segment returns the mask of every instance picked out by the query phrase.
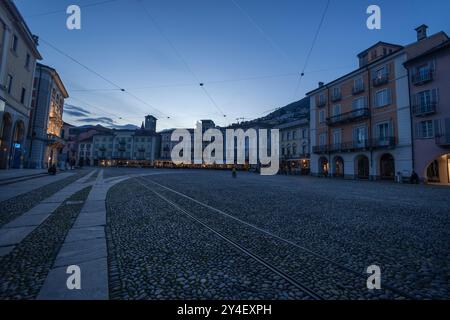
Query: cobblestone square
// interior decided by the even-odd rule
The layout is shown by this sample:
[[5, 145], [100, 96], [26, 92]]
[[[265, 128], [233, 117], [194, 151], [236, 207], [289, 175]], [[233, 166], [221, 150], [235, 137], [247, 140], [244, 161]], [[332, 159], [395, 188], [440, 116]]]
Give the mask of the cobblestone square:
[[[7, 299], [230, 299], [449, 299], [450, 189], [443, 187], [278, 175], [267, 177], [240, 171], [235, 179], [229, 171], [107, 168], [78, 170], [52, 181], [45, 177], [34, 179], [35, 188], [0, 202], [0, 298]], [[67, 289], [65, 269], [71, 265], [80, 265], [82, 290]], [[367, 268], [373, 265], [379, 266], [381, 271], [381, 290], [367, 289]], [[45, 211], [40, 219], [33, 219], [33, 208], [40, 207]], [[51, 207], [42, 205], [52, 198], [59, 201]], [[23, 181], [14, 184], [14, 190], [19, 190], [27, 184]], [[8, 189], [10, 185], [1, 185], [0, 191]], [[20, 204], [26, 198], [27, 205]]]

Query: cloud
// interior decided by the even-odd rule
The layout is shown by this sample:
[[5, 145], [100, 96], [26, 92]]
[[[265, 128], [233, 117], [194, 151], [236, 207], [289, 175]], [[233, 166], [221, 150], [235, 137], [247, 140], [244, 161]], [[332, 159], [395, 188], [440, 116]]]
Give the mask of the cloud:
[[91, 112], [84, 108], [68, 104], [65, 104], [64, 107], [64, 113], [71, 116], [76, 117], [86, 117], [92, 114], [91, 113]]
[[74, 117], [84, 117], [88, 115], [82, 112], [78, 111], [64, 110], [64, 114], [67, 115]]
[[106, 117], [99, 117], [95, 118], [85, 118], [77, 120], [80, 122], [92, 123], [103, 124], [111, 126], [114, 126], [115, 122], [112, 118]]

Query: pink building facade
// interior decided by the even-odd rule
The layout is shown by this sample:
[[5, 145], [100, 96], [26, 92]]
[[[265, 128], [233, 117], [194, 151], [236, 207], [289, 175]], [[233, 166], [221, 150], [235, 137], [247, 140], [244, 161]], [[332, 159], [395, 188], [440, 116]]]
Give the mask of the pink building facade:
[[449, 184], [450, 180], [450, 68], [450, 41], [447, 40], [428, 51], [406, 62], [405, 65], [408, 69], [411, 100], [411, 109], [413, 136], [414, 169], [423, 182]]

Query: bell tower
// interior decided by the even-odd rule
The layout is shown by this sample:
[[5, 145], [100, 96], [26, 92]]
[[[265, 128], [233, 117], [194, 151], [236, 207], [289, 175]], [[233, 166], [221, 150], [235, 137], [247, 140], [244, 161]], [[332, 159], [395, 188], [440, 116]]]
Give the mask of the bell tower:
[[145, 117], [145, 130], [148, 130], [154, 132], [156, 131], [156, 124], [157, 120], [154, 116], [150, 115], [149, 115]]

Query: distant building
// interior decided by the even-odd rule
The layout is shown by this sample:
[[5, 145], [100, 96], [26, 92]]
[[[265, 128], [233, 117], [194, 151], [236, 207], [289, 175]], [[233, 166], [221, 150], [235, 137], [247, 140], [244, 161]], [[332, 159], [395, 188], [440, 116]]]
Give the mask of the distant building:
[[36, 60], [43, 59], [37, 49], [38, 42], [37, 37], [31, 33], [17, 8], [11, 0], [2, 0], [0, 3], [0, 169], [17, 168], [23, 168], [27, 150], [25, 145], [29, 123], [31, 99], [31, 95], [33, 86], [33, 75], [35, 68]]
[[59, 165], [59, 163], [64, 146], [64, 140], [61, 135], [64, 123], [62, 119], [63, 113], [64, 100], [69, 96], [65, 87], [56, 70], [42, 64], [37, 64], [35, 74], [33, 91], [29, 133], [28, 138], [28, 150], [26, 162], [28, 168], [48, 168], [53, 165]]
[[153, 166], [155, 161], [159, 156], [161, 143], [159, 134], [156, 133], [156, 118], [152, 116], [147, 116], [143, 128], [135, 130], [118, 130], [114, 129], [109, 132], [100, 133], [93, 135], [92, 163], [97, 166]]
[[161, 138], [161, 145], [160, 156], [158, 160], [158, 165], [162, 167], [163, 166], [173, 166], [173, 164], [171, 158], [171, 154], [173, 147], [179, 142], [173, 141], [171, 141], [171, 139], [172, 133], [176, 130], [174, 129], [167, 129], [160, 132], [159, 133], [159, 134]]
[[393, 179], [397, 176], [409, 177], [413, 169], [413, 161], [408, 73], [403, 64], [407, 60], [420, 55], [449, 39], [443, 31], [428, 37], [423, 27], [419, 27], [417, 31], [418, 41], [404, 47], [398, 45], [380, 42], [359, 54], [359, 68], [327, 84], [319, 83], [319, 87], [307, 94], [310, 99], [311, 120], [310, 124], [312, 152], [311, 159], [311, 171], [313, 175], [366, 179]]
[[450, 183], [450, 58], [450, 41], [448, 40], [441, 44], [412, 59], [408, 60], [405, 64], [409, 71], [413, 133], [414, 169], [423, 182]]
[[309, 126], [309, 120], [307, 116], [305, 118], [283, 124], [276, 127], [280, 132], [280, 165], [282, 170], [286, 172], [307, 174], [309, 173], [310, 163]]

